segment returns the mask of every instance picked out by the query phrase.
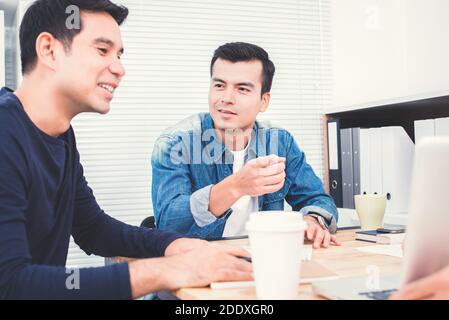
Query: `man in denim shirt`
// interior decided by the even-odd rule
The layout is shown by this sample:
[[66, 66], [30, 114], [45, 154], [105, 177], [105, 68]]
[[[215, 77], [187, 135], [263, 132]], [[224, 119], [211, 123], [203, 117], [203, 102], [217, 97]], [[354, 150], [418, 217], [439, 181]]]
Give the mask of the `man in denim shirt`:
[[256, 120], [258, 113], [267, 110], [270, 99], [270, 90], [275, 68], [264, 49], [251, 44], [238, 42], [225, 44], [216, 50], [211, 63], [211, 83], [209, 93], [209, 113], [203, 113], [192, 116], [164, 132], [156, 142], [152, 158], [153, 177], [152, 197], [157, 227], [163, 230], [177, 231], [190, 236], [212, 239], [246, 234], [245, 225], [251, 211], [284, 210], [284, 199], [297, 211], [305, 216], [308, 226], [305, 236], [312, 241], [315, 248], [339, 243], [335, 236], [338, 213], [332, 198], [324, 192], [322, 183], [306, 161], [304, 153], [300, 150], [291, 134], [285, 130]]

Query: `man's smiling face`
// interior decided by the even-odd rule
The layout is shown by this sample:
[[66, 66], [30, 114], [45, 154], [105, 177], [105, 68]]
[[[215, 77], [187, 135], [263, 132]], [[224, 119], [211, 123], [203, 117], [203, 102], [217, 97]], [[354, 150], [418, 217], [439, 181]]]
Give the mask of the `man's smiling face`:
[[109, 111], [111, 101], [115, 90], [118, 86], [125, 73], [123, 66], [120, 60], [123, 50], [123, 46], [119, 26], [112, 16], [106, 13], [97, 13], [81, 12], [82, 28], [81, 32], [74, 37], [69, 51], [64, 53], [60, 52], [59, 57], [57, 74], [59, 90], [79, 108], [78, 112], [96, 112], [104, 114]]
[[209, 92], [209, 110], [214, 122], [215, 128], [220, 130], [233, 129], [240, 129], [245, 130], [253, 127], [253, 125], [259, 112], [263, 112], [267, 109], [269, 101], [269, 92], [261, 96], [263, 76], [263, 67], [261, 61], [257, 60], [245, 61], [234, 63], [220, 58], [215, 61], [212, 70], [212, 74]]

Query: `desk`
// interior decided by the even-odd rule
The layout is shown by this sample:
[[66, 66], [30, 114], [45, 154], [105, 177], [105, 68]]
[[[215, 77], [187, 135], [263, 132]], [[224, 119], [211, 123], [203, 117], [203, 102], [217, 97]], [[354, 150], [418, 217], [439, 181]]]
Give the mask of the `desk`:
[[[337, 232], [337, 238], [342, 242], [342, 246], [338, 247], [333, 246], [327, 249], [319, 249], [313, 251], [312, 260], [317, 262], [325, 266], [341, 276], [359, 276], [368, 275], [374, 266], [378, 268], [380, 275], [387, 275], [399, 273], [401, 269], [401, 259], [396, 257], [366, 253], [354, 249], [358, 247], [376, 245], [372, 243], [355, 240], [355, 230], [347, 230]], [[182, 288], [172, 293], [179, 299], [192, 300], [251, 300], [256, 299], [255, 288], [212, 289], [207, 288]], [[303, 300], [318, 299], [323, 299], [313, 294], [310, 283], [299, 286], [297, 299]], [[228, 240], [223, 242], [230, 245], [236, 245], [240, 246], [248, 244], [248, 239], [241, 239], [237, 240]]]

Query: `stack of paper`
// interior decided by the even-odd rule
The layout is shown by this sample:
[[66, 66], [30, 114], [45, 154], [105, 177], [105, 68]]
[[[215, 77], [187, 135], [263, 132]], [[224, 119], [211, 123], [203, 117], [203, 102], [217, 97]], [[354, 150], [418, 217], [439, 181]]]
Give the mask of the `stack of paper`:
[[406, 234], [405, 232], [399, 233], [381, 233], [376, 231], [378, 230], [368, 230], [364, 231], [360, 231], [356, 232], [356, 240], [360, 240], [364, 241], [373, 242], [381, 244], [401, 244], [404, 242]]
[[362, 252], [377, 254], [386, 255], [402, 258], [403, 256], [403, 252], [402, 245], [398, 244], [394, 245], [379, 245], [371, 246], [359, 247], [355, 249]]
[[[302, 251], [302, 261], [310, 261], [312, 258], [312, 254], [313, 250], [312, 245], [304, 245]], [[243, 246], [243, 247], [246, 251], [251, 252], [250, 247], [249, 245], [245, 245], [247, 246]]]

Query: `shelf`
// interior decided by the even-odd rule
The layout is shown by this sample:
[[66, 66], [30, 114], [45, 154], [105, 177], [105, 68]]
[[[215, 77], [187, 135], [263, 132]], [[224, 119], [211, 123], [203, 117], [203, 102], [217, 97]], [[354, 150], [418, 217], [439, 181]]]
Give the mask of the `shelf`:
[[367, 128], [389, 126], [402, 126], [414, 142], [414, 121], [419, 120], [449, 117], [449, 92], [440, 92], [442, 93], [415, 96], [388, 100], [370, 103], [344, 108], [339, 108], [332, 110], [325, 115], [327, 119], [338, 119], [340, 122], [340, 128], [351, 128], [356, 127]]

